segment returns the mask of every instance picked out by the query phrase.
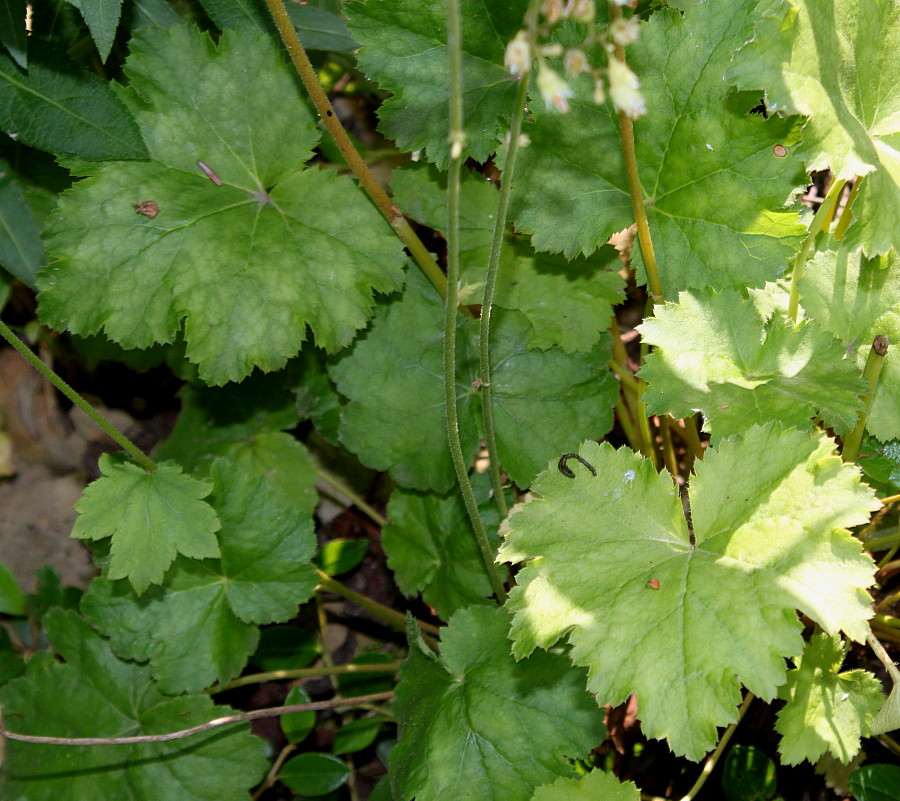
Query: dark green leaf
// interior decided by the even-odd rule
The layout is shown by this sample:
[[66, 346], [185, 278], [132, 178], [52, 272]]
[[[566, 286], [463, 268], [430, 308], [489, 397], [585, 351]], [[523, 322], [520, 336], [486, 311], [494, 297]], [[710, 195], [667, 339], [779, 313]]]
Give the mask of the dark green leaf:
[[250, 658], [250, 663], [262, 672], [302, 668], [312, 663], [319, 653], [319, 647], [314, 636], [305, 631], [294, 626], [271, 626], [261, 630], [258, 648]]
[[889, 495], [900, 490], [900, 440], [883, 443], [873, 437], [867, 437], [863, 442], [858, 460], [858, 464], [866, 475], [875, 481], [885, 485], [889, 488]]
[[886, 764], [866, 765], [854, 772], [850, 778], [850, 790], [856, 801], [896, 801], [900, 796], [900, 767]]
[[766, 801], [772, 797], [777, 790], [776, 769], [772, 760], [762, 751], [751, 746], [733, 745], [723, 765], [722, 786], [727, 801]]
[[[245, 801], [249, 789], [263, 777], [267, 764], [260, 741], [244, 726], [206, 732], [185, 740], [154, 744], [80, 747], [6, 742], [4, 797], [32, 801], [111, 799], [125, 801]], [[106, 642], [73, 613], [56, 610], [46, 617], [46, 632], [66, 663], [60, 663], [44, 652], [30, 659], [26, 675], [0, 689], [5, 725], [21, 733], [70, 737], [158, 734], [185, 728], [233, 713], [229, 707], [215, 706], [207, 696], [165, 697], [152, 682], [147, 668], [116, 659]]]
[[78, 5], [87, 24], [100, 56], [101, 61], [106, 61], [112, 45], [121, 14], [123, 0], [78, 0]]
[[384, 719], [380, 717], [354, 719], [341, 727], [334, 739], [332, 749], [335, 754], [342, 754], [353, 753], [363, 750], [371, 745], [376, 739]]
[[131, 11], [134, 20], [133, 27], [135, 31], [143, 27], [149, 26], [165, 28], [182, 22], [182, 18], [177, 14], [167, 0], [132, 0]]
[[359, 45], [349, 34], [346, 21], [328, 10], [310, 5], [301, 5], [293, 2], [286, 4], [289, 15], [297, 30], [301, 42], [306, 49], [340, 52], [349, 52], [357, 49]]
[[89, 159], [141, 159], [148, 155], [139, 131], [128, 111], [112, 90], [109, 84], [61, 62], [60, 57], [46, 63], [32, 58], [26, 75], [5, 55], [0, 54], [0, 127], [20, 141], [51, 152], [59, 156], [73, 156]]
[[7, 162], [0, 158], [0, 266], [31, 288], [35, 288], [37, 271], [44, 259], [43, 247], [40, 240], [39, 227], [34, 214], [28, 203], [23, 187], [12, 172]]
[[[283, 732], [289, 743], [297, 744], [303, 741], [308, 736], [315, 726], [316, 720], [316, 712], [311, 710], [307, 711], [287, 714], [280, 717], [280, 724]], [[310, 703], [311, 699], [302, 687], [292, 687], [284, 701], [284, 705], [289, 705]]]
[[[347, 697], [358, 696], [388, 691], [394, 688], [393, 672], [380, 673], [348, 673], [340, 675], [338, 680], [341, 691]], [[389, 655], [381, 652], [367, 652], [354, 657], [349, 664], [369, 665], [376, 664], [391, 664], [395, 659]]]
[[305, 796], [322, 796], [342, 786], [349, 778], [350, 770], [342, 761], [328, 754], [306, 753], [293, 758], [283, 766], [278, 779], [293, 790]]
[[267, 31], [270, 25], [270, 18], [266, 10], [265, 3], [260, 0], [200, 0], [202, 7], [210, 18], [220, 30], [235, 29], [242, 24], [250, 23], [261, 30]]
[[5, 564], [0, 563], [0, 613], [17, 616], [21, 616], [25, 614], [25, 597], [18, 583]]
[[0, 687], [25, 672], [25, 663], [22, 655], [13, 648], [12, 642], [9, 634], [5, 628], [0, 628]]
[[28, 616], [35, 624], [39, 624], [47, 612], [54, 607], [77, 610], [82, 596], [82, 591], [74, 587], [61, 587], [60, 576], [49, 566], [42, 566], [36, 571], [37, 585], [35, 593], [26, 596], [26, 611]]
[[25, 24], [26, 18], [26, 5], [25, 0], [2, 0], [0, 7], [0, 42], [20, 67], [27, 70], [27, 53], [28, 35]]
[[321, 570], [330, 576], [336, 576], [348, 572], [358, 566], [367, 553], [369, 545], [368, 540], [354, 540], [339, 538], [328, 542], [321, 549], [316, 558], [317, 563]]

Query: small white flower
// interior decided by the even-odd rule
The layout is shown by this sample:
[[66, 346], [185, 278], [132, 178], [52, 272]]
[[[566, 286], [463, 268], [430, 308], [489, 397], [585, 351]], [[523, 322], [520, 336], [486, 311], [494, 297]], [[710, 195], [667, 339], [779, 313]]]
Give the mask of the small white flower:
[[548, 58], [557, 57], [563, 55], [564, 50], [562, 44], [558, 43], [550, 43], [541, 47], [540, 50], [541, 55]]
[[545, 19], [548, 24], [553, 25], [560, 21], [565, 15], [565, 9], [562, 0], [542, 0], [541, 9], [541, 14]]
[[602, 79], [599, 78], [594, 81], [593, 102], [597, 105], [602, 105], [606, 100], [606, 93]]
[[595, 0], [570, 0], [566, 9], [566, 15], [576, 20], [585, 24], [591, 24], [594, 22], [596, 13]]
[[645, 99], [639, 90], [640, 84], [636, 75], [625, 63], [613, 57], [609, 62], [608, 74], [610, 83], [609, 94], [616, 108], [623, 112], [632, 119], [636, 119], [647, 113]]
[[532, 56], [527, 34], [525, 31], [520, 31], [512, 41], [510, 41], [506, 49], [504, 60], [504, 64], [507, 70], [513, 75], [520, 75], [530, 70]]
[[609, 27], [609, 33], [613, 41], [618, 44], [624, 46], [630, 45], [637, 41], [639, 34], [639, 22], [637, 17], [632, 17], [626, 20], [621, 18], [612, 22]]
[[572, 97], [574, 93], [565, 81], [552, 69], [541, 62], [537, 79], [537, 87], [547, 107], [554, 106], [562, 113], [567, 113], [569, 109], [568, 99]]
[[584, 52], [579, 49], [570, 49], [566, 51], [564, 58], [564, 65], [566, 73], [569, 77], [573, 78], [584, 72], [589, 72], [589, 62]]

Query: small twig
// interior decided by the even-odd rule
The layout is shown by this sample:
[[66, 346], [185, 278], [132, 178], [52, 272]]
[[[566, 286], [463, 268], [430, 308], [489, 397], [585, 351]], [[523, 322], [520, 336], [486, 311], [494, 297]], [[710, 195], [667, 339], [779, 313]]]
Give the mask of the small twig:
[[277, 670], [246, 675], [222, 685], [216, 685], [208, 690], [208, 694], [213, 695], [221, 693], [243, 686], [273, 681], [292, 680], [302, 678], [309, 678], [356, 673], [393, 673], [400, 669], [400, 662], [377, 664], [350, 664], [291, 669]]
[[317, 468], [317, 472], [320, 478], [329, 485], [341, 495], [345, 496], [350, 502], [363, 512], [374, 522], [380, 527], [386, 526], [388, 521], [385, 517], [378, 512], [358, 494], [336, 476], [330, 472], [322, 468]]
[[263, 781], [251, 796], [251, 801], [257, 801], [277, 780], [281, 768], [287, 758], [293, 751], [297, 749], [297, 745], [293, 743], [289, 743], [283, 748]]
[[866, 640], [872, 650], [884, 666], [894, 684], [900, 683], [900, 671], [887, 653], [880, 641], [871, 633], [867, 635]]
[[297, 712], [314, 711], [344, 707], [352, 707], [362, 704], [387, 700], [393, 698], [393, 690], [351, 698], [340, 698], [323, 701], [266, 708], [237, 714], [215, 719], [193, 727], [163, 734], [104, 738], [100, 737], [77, 738], [51, 737], [22, 734], [8, 731], [5, 727], [0, 727], [0, 736], [17, 741], [36, 744], [78, 746], [143, 744], [166, 742], [185, 738], [226, 725], [261, 719], [276, 717]]

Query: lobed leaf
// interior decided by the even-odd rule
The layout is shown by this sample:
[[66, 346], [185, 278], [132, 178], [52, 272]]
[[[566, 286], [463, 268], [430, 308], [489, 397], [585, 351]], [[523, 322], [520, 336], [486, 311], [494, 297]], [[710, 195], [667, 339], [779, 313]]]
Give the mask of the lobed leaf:
[[132, 83], [126, 98], [148, 144], [151, 161], [139, 164], [103, 164], [66, 194], [47, 234], [47, 248], [59, 258], [39, 280], [41, 317], [52, 326], [83, 334], [101, 330], [128, 349], [174, 340], [183, 322], [188, 357], [207, 383], [220, 384], [247, 376], [255, 365], [266, 371], [281, 368], [298, 350], [310, 326], [319, 345], [332, 352], [347, 345], [370, 316], [374, 291], [391, 291], [399, 285], [402, 247], [350, 180], [312, 169], [301, 169], [319, 138], [311, 115], [297, 94], [296, 84], [271, 38], [249, 27], [225, 32], [215, 47], [209, 37], [184, 25], [165, 30], [146, 28], [136, 36], [126, 68]]
[[553, 465], [534, 482], [535, 499], [509, 517], [509, 533], [499, 553], [503, 562], [525, 562], [510, 596], [514, 653], [519, 659], [568, 635], [573, 663], [590, 668], [588, 687], [600, 704], [618, 704], [635, 692], [643, 729], [649, 737], [666, 738], [674, 752], [696, 760], [717, 743], [717, 727], [735, 720], [741, 684], [763, 699], [772, 699], [785, 679], [785, 657], [798, 655], [803, 646], [797, 608], [831, 633], [842, 630], [858, 641], [866, 636], [871, 609], [866, 589], [872, 582], [874, 566], [845, 528], [865, 522], [879, 504], [855, 467], [841, 464], [830, 439], [768, 425], [723, 441], [698, 464], [688, 494], [694, 529], [686, 522], [679, 494], [668, 476], [657, 474], [650, 462], [629, 451], [588, 442], [578, 452], [596, 471], [596, 476], [573, 461], [575, 480], [564, 476]]
[[604, 738], [602, 715], [584, 688], [583, 671], [569, 667], [565, 658], [557, 654], [539, 654], [518, 663], [510, 656], [506, 638], [510, 618], [507, 611], [477, 606], [456, 612], [442, 636], [441, 657], [437, 657], [410, 631], [410, 653], [401, 670], [394, 706], [399, 725], [399, 740], [391, 755], [391, 781], [396, 800], [439, 801], [457, 796], [463, 787], [468, 801], [492, 801], [500, 796], [507, 801], [530, 801], [535, 786], [559, 776], [572, 775], [572, 767], [565, 757], [583, 757]]
[[633, 782], [619, 782], [615, 775], [595, 769], [577, 778], [560, 778], [550, 784], [538, 787], [530, 801], [601, 801], [640, 801], [640, 793]]
[[215, 533], [221, 527], [215, 512], [205, 500], [212, 488], [210, 484], [183, 474], [179, 466], [163, 462], [153, 473], [128, 462], [116, 462], [105, 453], [98, 462], [102, 477], [88, 486], [75, 508], [79, 514], [72, 532], [72, 537], [89, 540], [112, 538], [108, 576], [113, 580], [127, 578], [137, 593], [141, 594], [152, 584], [161, 584], [166, 571], [179, 553], [191, 559], [204, 559], [221, 555]]
[[[759, 286], [783, 273], [804, 232], [795, 212], [783, 209], [793, 191], [807, 179], [794, 156], [794, 121], [749, 115], [757, 99], [749, 95], [730, 96], [728, 84], [722, 80], [733, 54], [751, 32], [751, 0], [725, 0], [690, 7], [683, 16], [675, 10], [660, 10], [641, 26], [640, 39], [628, 49], [629, 65], [639, 77], [649, 113], [634, 123], [639, 176], [664, 290], [669, 295], [686, 288]], [[524, 127], [532, 143], [520, 153], [517, 179], [512, 187], [511, 212], [518, 230], [532, 233], [536, 249], [588, 255], [634, 220], [621, 146], [617, 116], [610, 102], [599, 106], [592, 101], [593, 83], [586, 77], [572, 84], [575, 91], [570, 113], [563, 116], [531, 106], [536, 122]], [[781, 158], [772, 149], [781, 144], [788, 152]]]
[[779, 698], [787, 703], [778, 713], [775, 729], [783, 736], [779, 748], [783, 764], [795, 765], [806, 759], [814, 763], [827, 751], [844, 764], [848, 764], [860, 750], [860, 737], [871, 734], [869, 724], [884, 702], [880, 683], [868, 670], [839, 671], [847, 650], [840, 638], [817, 634], [806, 646], [802, 657], [795, 658], [795, 667], [787, 673], [787, 683], [779, 689]]
[[[184, 740], [156, 744], [80, 746], [40, 745], [8, 741], [4, 751], [4, 797], [30, 801], [48, 801], [110, 798], [125, 801], [238, 801], [262, 778], [268, 764], [259, 741], [244, 727], [209, 731]], [[0, 689], [5, 725], [20, 733], [66, 737], [124, 736], [165, 733], [191, 727], [233, 712], [229, 707], [215, 705], [207, 696], [192, 695], [173, 698], [162, 695], [145, 667], [116, 658], [105, 641], [74, 613], [55, 609], [45, 617], [46, 633], [66, 662], [60, 663], [47, 653], [39, 653], [29, 661], [25, 676]]]
[[866, 390], [855, 362], [844, 358], [844, 348], [811, 320], [796, 326], [780, 311], [767, 315], [732, 289], [716, 293], [709, 292], [681, 293], [678, 304], [666, 303], [639, 327], [644, 342], [658, 347], [647, 358], [639, 374], [649, 384], [643, 397], [652, 413], [670, 412], [676, 417], [687, 417], [697, 410], [704, 412], [705, 428], [722, 437], [745, 431], [748, 425], [779, 421], [782, 425], [810, 429], [816, 413], [830, 426], [852, 427], [861, 406], [860, 395]]

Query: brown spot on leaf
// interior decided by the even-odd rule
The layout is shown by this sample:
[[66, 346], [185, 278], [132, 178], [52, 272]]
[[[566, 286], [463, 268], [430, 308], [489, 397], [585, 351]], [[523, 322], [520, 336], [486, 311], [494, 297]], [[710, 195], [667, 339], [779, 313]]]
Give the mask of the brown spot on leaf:
[[151, 219], [155, 218], [159, 212], [159, 205], [154, 201], [141, 201], [141, 202], [134, 204], [134, 208], [137, 213], [145, 216]]

